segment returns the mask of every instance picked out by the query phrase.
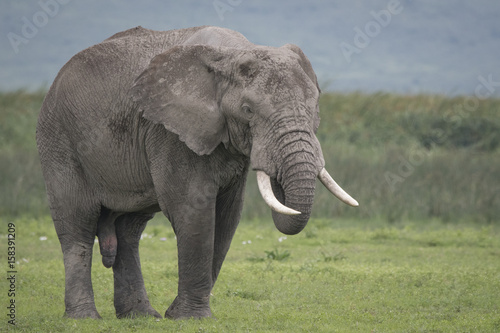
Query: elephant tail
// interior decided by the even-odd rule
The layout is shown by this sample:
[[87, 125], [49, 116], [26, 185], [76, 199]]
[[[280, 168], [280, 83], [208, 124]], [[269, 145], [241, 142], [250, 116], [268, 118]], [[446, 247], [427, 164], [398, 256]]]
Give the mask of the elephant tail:
[[111, 214], [106, 214], [102, 214], [98, 221], [97, 230], [97, 235], [99, 243], [100, 251], [102, 258], [102, 262], [105, 267], [108, 268], [112, 267], [115, 261], [117, 250], [117, 238], [115, 230], [115, 217]]

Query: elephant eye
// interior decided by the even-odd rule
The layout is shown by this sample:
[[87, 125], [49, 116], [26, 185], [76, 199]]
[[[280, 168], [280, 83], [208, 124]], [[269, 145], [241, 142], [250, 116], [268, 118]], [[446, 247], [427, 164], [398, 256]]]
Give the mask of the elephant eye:
[[245, 116], [245, 117], [249, 118], [249, 119], [253, 117], [254, 113], [251, 108], [247, 105], [243, 105], [241, 109], [243, 113]]

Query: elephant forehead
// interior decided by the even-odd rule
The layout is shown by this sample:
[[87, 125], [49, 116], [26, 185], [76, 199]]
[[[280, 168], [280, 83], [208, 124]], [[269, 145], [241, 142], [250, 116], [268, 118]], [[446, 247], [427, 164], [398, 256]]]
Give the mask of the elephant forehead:
[[264, 93], [276, 95], [281, 95], [286, 98], [292, 96], [304, 99], [318, 97], [318, 92], [316, 86], [310, 79], [298, 63], [275, 62], [266, 66], [266, 67], [255, 81]]
[[276, 48], [260, 46], [253, 50], [241, 52], [238, 61], [242, 75], [253, 75], [257, 72], [264, 74], [268, 73], [274, 70], [289, 71], [295, 67], [300, 67], [299, 61], [296, 55], [290, 52]]
[[298, 81], [293, 78], [276, 76], [268, 78], [263, 86], [263, 93], [269, 95], [270, 102], [274, 107], [279, 109], [284, 107], [296, 109], [300, 107], [314, 107], [317, 103], [317, 94], [314, 93], [313, 88], [315, 87], [309, 87], [306, 81]]

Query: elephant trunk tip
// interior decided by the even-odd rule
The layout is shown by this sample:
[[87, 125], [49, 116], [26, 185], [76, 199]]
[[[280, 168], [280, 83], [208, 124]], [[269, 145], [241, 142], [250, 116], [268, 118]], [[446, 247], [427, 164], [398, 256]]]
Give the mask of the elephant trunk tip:
[[273, 212], [273, 219], [275, 226], [277, 230], [286, 235], [295, 235], [301, 232], [305, 227], [308, 219], [304, 222], [303, 220], [297, 223], [294, 223], [290, 221], [294, 219], [292, 218], [294, 217], [288, 216], [289, 217], [279, 216], [279, 213], [275, 214], [274, 210]]

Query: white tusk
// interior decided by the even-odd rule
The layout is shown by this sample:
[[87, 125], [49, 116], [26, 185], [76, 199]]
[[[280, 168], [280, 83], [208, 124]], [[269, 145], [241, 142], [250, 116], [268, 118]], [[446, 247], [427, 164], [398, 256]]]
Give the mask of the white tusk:
[[351, 206], [355, 207], [359, 206], [359, 203], [341, 188], [328, 173], [324, 167], [319, 174], [318, 177], [324, 186], [333, 194], [339, 199], [343, 202]]
[[302, 213], [300, 212], [285, 206], [280, 202], [278, 200], [273, 193], [271, 185], [270, 178], [265, 172], [261, 171], [257, 171], [257, 181], [260, 193], [264, 200], [270, 207], [273, 210], [279, 213], [286, 215], [298, 215]]

